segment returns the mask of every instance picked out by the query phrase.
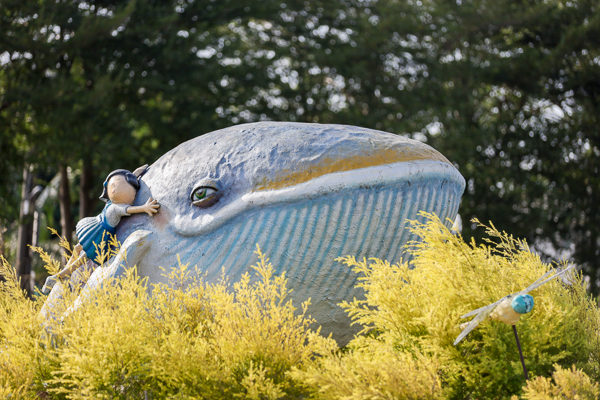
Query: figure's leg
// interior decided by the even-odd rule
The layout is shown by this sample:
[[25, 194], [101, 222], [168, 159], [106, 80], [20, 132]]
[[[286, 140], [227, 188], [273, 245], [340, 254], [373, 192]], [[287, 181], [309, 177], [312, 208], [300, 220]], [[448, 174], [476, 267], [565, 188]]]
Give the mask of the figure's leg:
[[80, 266], [84, 263], [86, 258], [87, 258], [85, 252], [82, 251], [79, 255], [79, 257], [73, 261], [72, 261], [66, 265], [64, 269], [60, 271], [57, 275], [61, 277], [62, 278], [66, 277], [70, 275]]
[[58, 273], [47, 278], [42, 290], [43, 293], [48, 293], [51, 289], [58, 281], [58, 280], [66, 277], [72, 274], [81, 264], [85, 262], [86, 258], [86, 254], [83, 250], [81, 244], [75, 245], [74, 251], [71, 257], [64, 268]]
[[46, 326], [49, 324], [51, 319], [54, 320], [62, 314], [64, 310], [61, 306], [61, 302], [65, 303], [63, 294], [64, 288], [60, 282], [56, 282], [55, 286], [54, 284], [50, 294], [46, 300], [40, 312], [40, 316], [44, 322]]

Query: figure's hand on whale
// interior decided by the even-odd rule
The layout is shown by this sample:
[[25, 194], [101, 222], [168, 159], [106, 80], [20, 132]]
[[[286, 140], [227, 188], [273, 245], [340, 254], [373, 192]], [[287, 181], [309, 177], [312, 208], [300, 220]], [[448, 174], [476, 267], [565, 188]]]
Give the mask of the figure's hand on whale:
[[131, 206], [126, 209], [129, 214], [139, 213], [144, 212], [151, 216], [153, 216], [159, 211], [160, 205], [157, 200], [150, 197], [144, 205], [140, 206]]
[[150, 197], [147, 201], [145, 205], [143, 206], [144, 210], [148, 215], [153, 216], [156, 212], [157, 214], [159, 207], [160, 209], [160, 204], [158, 204], [157, 200]]

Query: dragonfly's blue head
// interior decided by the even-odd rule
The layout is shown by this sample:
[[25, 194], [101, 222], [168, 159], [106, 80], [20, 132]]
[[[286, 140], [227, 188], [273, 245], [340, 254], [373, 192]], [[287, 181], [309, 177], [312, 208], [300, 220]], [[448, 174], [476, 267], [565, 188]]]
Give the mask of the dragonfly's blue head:
[[527, 294], [523, 295], [519, 295], [513, 298], [511, 305], [514, 311], [520, 314], [525, 314], [530, 312], [533, 308], [534, 304], [534, 300], [532, 296]]

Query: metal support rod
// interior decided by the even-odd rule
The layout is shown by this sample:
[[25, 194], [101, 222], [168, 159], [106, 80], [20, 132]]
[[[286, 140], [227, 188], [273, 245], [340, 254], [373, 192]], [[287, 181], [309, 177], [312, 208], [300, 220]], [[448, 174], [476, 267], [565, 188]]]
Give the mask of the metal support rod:
[[518, 349], [522, 366], [524, 373], [525, 379], [528, 380], [528, 373], [526, 368], [522, 351], [519, 339], [517, 332], [516, 325], [513, 324], [512, 326]]

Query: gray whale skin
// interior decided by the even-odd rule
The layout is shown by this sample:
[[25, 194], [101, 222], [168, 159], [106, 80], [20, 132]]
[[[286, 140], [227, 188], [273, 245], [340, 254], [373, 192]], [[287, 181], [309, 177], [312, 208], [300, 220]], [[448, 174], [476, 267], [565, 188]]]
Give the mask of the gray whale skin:
[[[209, 282], [216, 282], [224, 271], [233, 283], [256, 262], [256, 243], [271, 260], [277, 275], [286, 270], [292, 299], [297, 307], [310, 296], [311, 302], [308, 312], [322, 327], [323, 335], [331, 333], [341, 346], [349, 341], [357, 329], [338, 305], [342, 301], [362, 296], [361, 291], [355, 288], [357, 275], [334, 259], [339, 256], [375, 257], [394, 262], [400, 261], [405, 243], [413, 238], [405, 227], [407, 220], [415, 220], [420, 210], [436, 213], [442, 220], [455, 218], [465, 185], [464, 179], [452, 164], [436, 150], [422, 143], [389, 133], [350, 126], [295, 123], [262, 122], [235, 126], [203, 135], [182, 144], [158, 159], [142, 177], [135, 205], [144, 204], [149, 196], [157, 199], [161, 206], [159, 213], [152, 218], [143, 213], [124, 218], [117, 229], [117, 236], [126, 251], [127, 263], [116, 259], [95, 270], [81, 294], [98, 287], [107, 276], [120, 276], [128, 266], [136, 265], [140, 276], [148, 277], [150, 283], [163, 282], [165, 271], [178, 265], [177, 256], [185, 263], [198, 266]], [[218, 190], [218, 201], [207, 207], [194, 206], [192, 197], [195, 190], [208, 185]]]

